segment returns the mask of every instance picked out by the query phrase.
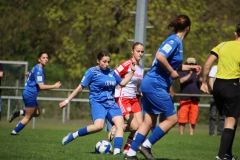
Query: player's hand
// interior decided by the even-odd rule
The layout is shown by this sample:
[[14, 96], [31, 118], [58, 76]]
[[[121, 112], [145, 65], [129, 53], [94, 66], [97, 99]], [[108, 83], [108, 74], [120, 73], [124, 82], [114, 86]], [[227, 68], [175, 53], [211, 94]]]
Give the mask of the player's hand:
[[202, 83], [201, 88], [200, 86], [200, 90], [204, 92], [205, 93], [209, 94], [209, 92], [208, 85], [206, 83]]
[[193, 71], [195, 71], [198, 76], [201, 72], [202, 70], [202, 67], [198, 65], [193, 65], [193, 69], [192, 67]]
[[55, 84], [55, 88], [60, 88], [61, 84], [60, 80], [59, 82], [56, 82]]
[[59, 106], [61, 109], [65, 107], [67, 104], [65, 101], [63, 101], [59, 103]]
[[131, 65], [131, 71], [135, 72], [136, 68], [135, 70], [135, 64], [134, 61]]
[[176, 79], [179, 78], [179, 75], [176, 70], [173, 70], [170, 74], [170, 75], [172, 79]]
[[27, 79], [28, 78], [30, 73], [28, 71], [25, 75]]

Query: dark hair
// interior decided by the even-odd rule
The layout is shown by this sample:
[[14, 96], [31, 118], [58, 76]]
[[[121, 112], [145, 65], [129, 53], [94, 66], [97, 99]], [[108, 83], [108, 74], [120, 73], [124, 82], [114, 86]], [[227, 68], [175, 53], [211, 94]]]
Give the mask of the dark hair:
[[99, 61], [103, 58], [102, 57], [106, 56], [110, 57], [110, 54], [109, 53], [105, 51], [100, 51], [102, 52], [98, 53], [97, 58]]
[[139, 42], [135, 42], [132, 46], [132, 50], [134, 50], [135, 46], [140, 45], [144, 46], [143, 45], [143, 44]]
[[239, 23], [236, 27], [235, 31], [239, 37], [240, 35], [240, 25]]
[[47, 54], [49, 58], [49, 56], [48, 53], [44, 52], [40, 52], [38, 55], [38, 59], [39, 57], [40, 59], [43, 54]]
[[169, 30], [172, 26], [174, 28], [173, 31], [174, 33], [178, 33], [176, 32], [181, 31], [185, 29], [186, 27], [191, 26], [191, 22], [188, 16], [184, 15], [180, 15], [178, 16], [170, 22], [170, 23], [167, 27]]

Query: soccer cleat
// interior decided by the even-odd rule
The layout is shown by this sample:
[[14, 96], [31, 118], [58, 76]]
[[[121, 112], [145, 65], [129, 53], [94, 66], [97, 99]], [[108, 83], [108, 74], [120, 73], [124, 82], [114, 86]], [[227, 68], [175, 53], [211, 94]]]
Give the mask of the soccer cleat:
[[134, 160], [138, 160], [137, 156], [128, 156], [126, 153], [123, 159], [126, 160], [131, 160], [129, 159]]
[[70, 133], [62, 139], [62, 145], [64, 146], [70, 142], [74, 139], [72, 135], [72, 133]]
[[116, 132], [116, 128], [114, 124], [108, 134], [108, 141], [112, 142], [111, 141], [114, 139]]
[[8, 120], [10, 124], [16, 117], [19, 117], [20, 113], [20, 111], [18, 110], [14, 111], [13, 111], [12, 116], [11, 114]]
[[216, 155], [216, 160], [227, 160], [229, 159], [225, 158], [222, 159], [217, 156]]
[[123, 150], [122, 154], [127, 154], [127, 153], [129, 150], [131, 146], [128, 144], [127, 143], [124, 147], [124, 152]]
[[155, 159], [152, 154], [151, 152], [151, 148], [143, 147], [145, 146], [141, 145], [138, 147], [138, 149], [142, 155], [145, 155], [143, 156], [149, 160], [155, 160]]
[[232, 155], [233, 156], [226, 154], [225, 154], [224, 158], [227, 160], [237, 160], [237, 157]]
[[10, 133], [10, 135], [17, 136], [19, 134]]

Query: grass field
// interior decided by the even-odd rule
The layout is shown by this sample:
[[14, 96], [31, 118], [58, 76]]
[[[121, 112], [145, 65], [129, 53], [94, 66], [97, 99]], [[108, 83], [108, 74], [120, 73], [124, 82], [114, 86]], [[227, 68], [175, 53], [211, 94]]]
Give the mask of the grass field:
[[[100, 140], [107, 139], [107, 132], [104, 131], [86, 136], [77, 138], [77, 139], [65, 146], [60, 145], [62, 138], [70, 132], [75, 131], [91, 122], [83, 122], [79, 121], [69, 122], [62, 124], [61, 121], [42, 121], [37, 119], [36, 128], [32, 130], [32, 121], [20, 132], [18, 136], [11, 136], [9, 135], [17, 123], [17, 119], [11, 123], [9, 123], [5, 120], [0, 122], [0, 160], [66, 160], [119, 160], [123, 159], [123, 155], [119, 156], [94, 154], [94, 150], [95, 144]], [[207, 126], [197, 126], [196, 128], [195, 135], [191, 136], [188, 135], [188, 130], [185, 131], [185, 135], [178, 135], [178, 127], [176, 126], [163, 138], [153, 146], [152, 150], [154, 157], [158, 160], [214, 160], [218, 150], [220, 140], [220, 136], [208, 136], [208, 131]], [[238, 129], [233, 148], [233, 154], [240, 156], [240, 135]], [[145, 159], [139, 152], [137, 157], [140, 159]], [[125, 139], [126, 141], [127, 134], [125, 134]]]

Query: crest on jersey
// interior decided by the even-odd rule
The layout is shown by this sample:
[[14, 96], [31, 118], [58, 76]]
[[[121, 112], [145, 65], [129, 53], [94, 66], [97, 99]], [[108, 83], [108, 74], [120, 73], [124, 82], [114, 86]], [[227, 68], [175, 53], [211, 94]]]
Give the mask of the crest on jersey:
[[120, 72], [124, 69], [122, 65], [121, 64], [118, 68], [117, 66], [117, 71]]
[[37, 76], [37, 81], [42, 81], [42, 76]]
[[171, 50], [172, 48], [173, 47], [168, 44], [166, 44], [162, 47], [162, 51], [163, 50], [167, 53], [169, 53]]
[[108, 73], [109, 77], [113, 77], [113, 75], [109, 73], [109, 75]]

